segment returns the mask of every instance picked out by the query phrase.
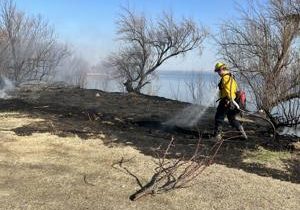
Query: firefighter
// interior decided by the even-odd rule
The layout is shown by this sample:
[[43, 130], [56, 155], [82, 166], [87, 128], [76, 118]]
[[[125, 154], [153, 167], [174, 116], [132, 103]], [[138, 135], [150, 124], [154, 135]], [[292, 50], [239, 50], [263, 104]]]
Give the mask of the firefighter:
[[227, 67], [224, 63], [219, 62], [215, 64], [215, 69], [214, 71], [218, 73], [221, 78], [219, 84], [218, 83], [219, 91], [219, 96], [220, 94], [219, 102], [215, 116], [215, 130], [214, 132], [215, 136], [218, 140], [222, 139], [222, 129], [224, 122], [225, 117], [226, 115], [230, 124], [230, 125], [240, 131], [244, 138], [247, 139], [247, 136], [244, 130], [242, 125], [240, 123], [236, 118], [237, 114], [240, 112], [240, 108], [238, 104], [237, 104], [235, 100], [238, 87], [236, 81], [229, 71]]

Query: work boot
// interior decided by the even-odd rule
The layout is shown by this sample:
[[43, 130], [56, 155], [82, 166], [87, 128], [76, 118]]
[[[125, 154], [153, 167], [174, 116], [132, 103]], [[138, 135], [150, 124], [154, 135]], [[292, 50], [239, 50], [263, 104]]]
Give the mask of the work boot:
[[222, 134], [220, 133], [218, 133], [215, 137], [217, 141], [221, 141], [222, 139]]
[[219, 130], [218, 130], [214, 132], [214, 136], [217, 141], [223, 140], [222, 139], [222, 132]]
[[246, 132], [244, 130], [243, 126], [241, 126], [240, 125], [239, 130], [244, 138], [245, 139], [247, 140], [248, 138]]

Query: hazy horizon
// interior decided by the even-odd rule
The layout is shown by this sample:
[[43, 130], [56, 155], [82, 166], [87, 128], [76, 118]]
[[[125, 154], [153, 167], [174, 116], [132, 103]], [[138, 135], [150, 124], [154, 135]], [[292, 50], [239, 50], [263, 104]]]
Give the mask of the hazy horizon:
[[[233, 17], [237, 6], [236, 0], [229, 0], [225, 3], [221, 0], [202, 1], [192, 0], [187, 1], [175, 0], [146, 1], [134, 0], [98, 0], [91, 1], [77, 0], [73, 1], [63, 0], [15, 0], [17, 7], [29, 15], [37, 15], [39, 14], [53, 26], [60, 40], [69, 44], [78, 56], [83, 58], [88, 61], [91, 65], [95, 65], [105, 59], [108, 54], [119, 47], [116, 34], [116, 21], [122, 11], [122, 7], [127, 7], [139, 14], [144, 14], [148, 17], [154, 19], [160, 16], [165, 11], [172, 12], [175, 18], [190, 17], [196, 21], [208, 27], [211, 33], [215, 33], [221, 20]], [[190, 52], [184, 57], [173, 58], [163, 64], [160, 68], [161, 70], [172, 69], [195, 71], [210, 69], [218, 59], [216, 55], [215, 45], [208, 39], [204, 44], [203, 54], [200, 57], [197, 51]], [[244, 0], [238, 4], [245, 4]]]

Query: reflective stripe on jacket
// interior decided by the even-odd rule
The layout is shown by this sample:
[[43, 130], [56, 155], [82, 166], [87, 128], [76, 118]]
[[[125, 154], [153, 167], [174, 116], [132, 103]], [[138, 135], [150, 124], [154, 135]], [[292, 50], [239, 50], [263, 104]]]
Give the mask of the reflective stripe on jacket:
[[222, 75], [221, 74], [221, 79], [219, 85], [219, 90], [220, 90], [219, 94], [221, 99], [226, 98], [230, 100], [234, 100], [236, 97], [236, 92], [238, 88], [237, 84], [234, 78], [231, 74], [227, 72]]

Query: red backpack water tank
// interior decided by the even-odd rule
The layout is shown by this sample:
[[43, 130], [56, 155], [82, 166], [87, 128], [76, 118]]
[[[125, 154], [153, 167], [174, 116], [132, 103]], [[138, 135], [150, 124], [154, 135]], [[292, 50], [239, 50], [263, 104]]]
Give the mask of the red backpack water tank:
[[245, 91], [241, 90], [236, 92], [236, 97], [235, 101], [237, 102], [241, 109], [245, 110], [246, 106], [246, 95]]

